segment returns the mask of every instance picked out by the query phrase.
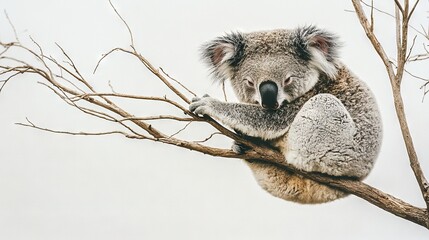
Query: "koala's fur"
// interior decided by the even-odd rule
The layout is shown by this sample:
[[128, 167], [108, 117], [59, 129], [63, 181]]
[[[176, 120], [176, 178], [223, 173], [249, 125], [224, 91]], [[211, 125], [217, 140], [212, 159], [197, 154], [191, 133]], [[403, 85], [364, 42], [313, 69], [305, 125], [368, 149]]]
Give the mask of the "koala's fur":
[[[244, 135], [258, 139], [280, 150], [285, 156], [287, 162], [302, 170], [319, 172], [335, 176], [344, 176], [362, 179], [368, 175], [378, 154], [382, 136], [382, 129], [380, 115], [373, 95], [365, 84], [360, 80], [338, 60], [338, 41], [335, 35], [312, 26], [308, 26], [290, 30], [277, 30], [248, 33], [233, 33], [216, 39], [204, 46], [203, 53], [205, 59], [212, 68], [215, 77], [221, 81], [230, 80], [234, 91], [241, 103], [231, 103], [223, 102], [207, 96], [194, 99], [189, 108], [197, 114], [208, 115]], [[274, 196], [301, 203], [319, 203], [331, 201], [346, 195], [342, 192], [335, 190], [279, 168], [270, 164], [257, 161], [248, 162], [259, 185]], [[246, 147], [235, 144], [232, 148], [241, 152]]]

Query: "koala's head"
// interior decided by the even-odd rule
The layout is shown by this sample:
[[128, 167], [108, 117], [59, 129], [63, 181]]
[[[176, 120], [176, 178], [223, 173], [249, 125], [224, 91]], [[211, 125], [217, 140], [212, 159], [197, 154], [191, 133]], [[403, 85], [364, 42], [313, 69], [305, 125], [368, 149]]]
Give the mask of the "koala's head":
[[240, 101], [249, 103], [260, 104], [263, 108], [277, 109], [285, 102], [291, 102], [303, 95], [314, 87], [320, 79], [321, 73], [330, 78], [334, 78], [337, 72], [337, 56], [338, 42], [335, 35], [312, 26], [289, 30], [278, 30], [248, 33], [232, 33], [218, 38], [205, 45], [203, 49], [203, 57], [213, 70], [216, 79], [220, 81], [230, 79], [234, 90]]

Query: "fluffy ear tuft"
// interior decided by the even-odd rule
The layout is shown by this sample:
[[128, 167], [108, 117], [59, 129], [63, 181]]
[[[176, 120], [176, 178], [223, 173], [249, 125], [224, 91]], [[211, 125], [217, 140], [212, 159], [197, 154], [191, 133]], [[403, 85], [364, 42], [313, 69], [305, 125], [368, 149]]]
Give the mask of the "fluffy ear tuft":
[[233, 72], [235, 67], [239, 65], [244, 55], [244, 50], [245, 44], [243, 34], [236, 32], [217, 38], [206, 44], [202, 47], [202, 54], [203, 60], [205, 60], [212, 69], [213, 73], [218, 80], [223, 81], [233, 76]]
[[296, 29], [293, 36], [294, 42], [298, 55], [303, 59], [308, 61], [321, 71], [327, 75], [332, 78], [336, 76], [337, 68], [338, 50], [340, 46], [339, 41], [337, 36], [331, 33], [324, 30], [319, 29], [314, 26], [304, 26]]

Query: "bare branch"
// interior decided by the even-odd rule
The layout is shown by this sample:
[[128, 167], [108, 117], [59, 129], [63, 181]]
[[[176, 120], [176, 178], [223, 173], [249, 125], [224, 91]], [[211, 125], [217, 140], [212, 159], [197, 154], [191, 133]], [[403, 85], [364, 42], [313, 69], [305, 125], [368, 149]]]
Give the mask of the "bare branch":
[[0, 89], [0, 93], [1, 93], [3, 89], [9, 80], [15, 77], [20, 74], [27, 73], [29, 70], [29, 68], [26, 68], [19, 70], [17, 68], [13, 68], [4, 71], [0, 73], [0, 75], [2, 75], [8, 72], [14, 72], [14, 73], [10, 75], [10, 76], [3, 80], [0, 80], [0, 85], [1, 83]]
[[117, 131], [99, 132], [74, 132], [66, 131], [54, 130], [47, 128], [40, 127], [31, 122], [27, 117], [26, 119], [27, 123], [14, 123], [17, 125], [34, 128], [39, 130], [60, 134], [86, 136], [102, 136], [106, 135], [119, 134], [132, 139], [145, 139], [145, 137], [134, 135], [129, 134], [121, 131]]
[[[371, 8], [373, 12], [373, 10], [374, 10], [384, 14], [390, 16], [394, 18], [394, 15], [391, 14], [378, 8], [373, 5], [373, 0], [371, 2], [371, 4], [366, 3], [365, 1], [361, 0], [360, 2], [367, 7]], [[355, 13], [355, 11], [351, 11], [354, 13]]]
[[159, 69], [161, 70], [163, 74], [167, 76], [170, 80], [172, 80], [178, 84], [187, 91], [195, 97], [197, 96], [197, 95], [185, 86], [179, 81], [174, 78], [173, 78], [168, 74], [164, 71], [164, 69], [160, 67]]
[[[204, 120], [216, 128], [223, 135], [245, 144], [252, 146], [252, 150], [243, 154], [237, 154], [230, 150], [216, 148], [202, 145], [197, 142], [184, 141], [164, 134], [156, 130], [150, 125], [119, 108], [115, 108], [108, 104], [94, 99], [97, 95], [112, 96], [118, 95], [118, 93], [88, 93], [82, 94], [72, 90], [60, 84], [50, 77], [49, 73], [37, 68], [30, 66], [25, 66], [29, 68], [30, 73], [36, 73], [52, 84], [51, 89], [57, 89], [56, 93], [69, 103], [86, 113], [107, 120], [122, 123], [126, 119], [132, 122], [153, 136], [153, 137], [139, 134], [135, 132], [128, 133], [120, 131], [114, 131], [98, 133], [90, 133], [86, 132], [72, 133], [82, 135], [86, 134], [91, 135], [98, 135], [118, 133], [128, 137], [155, 141], [196, 151], [215, 156], [219, 156], [229, 158], [260, 159], [284, 167], [289, 171], [292, 171], [314, 180], [356, 195], [394, 214], [427, 227], [426, 211], [408, 204], [402, 201], [358, 181], [340, 179], [326, 176], [314, 173], [307, 173], [296, 169], [285, 163], [283, 155], [276, 151], [260, 146], [241, 138], [227, 129], [221, 126], [210, 118], [203, 118], [190, 114], [191, 117], [201, 121]], [[101, 108], [119, 115], [123, 118], [119, 120], [110, 115], [93, 110], [77, 106], [75, 102], [76, 99], [81, 99]], [[162, 101], [170, 101], [165, 98], [137, 96], [124, 94], [119, 94], [120, 97], [143, 99]], [[52, 130], [52, 132], [70, 134], [70, 132], [64, 131]], [[39, 127], [41, 131], [50, 129]], [[217, 133], [202, 141], [205, 142]], [[32, 126], [30, 122], [26, 125]], [[16, 70], [22, 70], [22, 67]], [[133, 129], [126, 128], [130, 131]], [[71, 94], [71, 97], [66, 96]], [[78, 78], [80, 76], [74, 75]]]
[[405, 12], [401, 4], [398, 0], [395, 0], [395, 4], [399, 11], [401, 12], [402, 16], [404, 16]]
[[412, 47], [411, 47], [407, 57], [407, 62], [412, 62], [421, 61], [429, 59], [429, 51], [426, 46], [427, 45], [423, 44], [423, 47], [425, 51], [425, 53], [417, 54], [413, 56], [410, 56], [414, 45], [415, 45], [415, 41], [416, 37], [414, 37], [413, 42], [413, 43]]
[[[390, 13], [380, 9], [372, 5], [367, 3], [362, 0], [360, 2], [367, 7], [371, 8], [371, 10], [374, 10], [383, 14], [390, 17], [395, 18], [395, 16], [394, 15]], [[415, 27], [414, 27], [410, 25], [408, 26], [411, 28], [419, 34], [424, 37], [427, 38], [429, 37], [424, 28], [423, 26], [421, 31]], [[355, 13], [355, 11], [348, 11], [351, 12]]]
[[[33, 40], [38, 49], [39, 53], [18, 43], [8, 44], [0, 43], [7, 50], [3, 51], [0, 59], [11, 59], [16, 66], [3, 66], [0, 62], [0, 76], [8, 77], [6, 82], [24, 73], [35, 74], [43, 79], [42, 84], [49, 88], [65, 102], [84, 113], [115, 124], [125, 130], [118, 130], [102, 132], [74, 132], [55, 130], [38, 126], [27, 119], [27, 123], [18, 123], [18, 125], [55, 133], [74, 135], [80, 135], [97, 136], [115, 134], [119, 134], [129, 138], [147, 140], [168, 144], [214, 156], [229, 158], [236, 158], [269, 162], [285, 169], [326, 185], [357, 196], [395, 215], [429, 228], [428, 210], [413, 206], [401, 200], [356, 180], [333, 177], [321, 174], [301, 171], [286, 163], [283, 154], [275, 150], [257, 144], [241, 137], [210, 118], [197, 116], [179, 103], [165, 97], [145, 96], [117, 93], [109, 83], [112, 93], [100, 93], [96, 91], [88, 80], [81, 75], [76, 65], [66, 52], [58, 45], [66, 59], [66, 63], [59, 61], [52, 57], [45, 56], [40, 45]], [[156, 68], [136, 50], [131, 29], [115, 8], [110, 0], [109, 2], [115, 12], [124, 23], [129, 31], [131, 42], [131, 49], [119, 48], [114, 48], [102, 56], [94, 68], [94, 74], [103, 60], [114, 52], [126, 53], [138, 60], [160, 81], [185, 103], [191, 102], [171, 81], [175, 82], [192, 95], [196, 95], [178, 81], [172, 78], [160, 68]], [[190, 117], [163, 114], [158, 116], [148, 116], [138, 117], [114, 104], [108, 97], [112, 99], [120, 98], [166, 102]], [[393, 66], [383, 49], [373, 31], [374, 20], [373, 15], [374, 7], [371, 1], [371, 24], [368, 23], [358, 0], [353, 0], [354, 6], [365, 31], [382, 59], [392, 83], [403, 77], [394, 73]], [[194, 121], [206, 122], [218, 130], [202, 141], [187, 141], [177, 138], [178, 134], [183, 131]], [[205, 145], [214, 135], [222, 135], [251, 147], [251, 150], [243, 154], [238, 154], [229, 149], [222, 149]], [[168, 135], [152, 126], [149, 121], [164, 119], [176, 121], [187, 122], [185, 126], [172, 135]], [[2, 55], [11, 47], [21, 48], [44, 65], [38, 68], [21, 60]], [[407, 23], [401, 32], [401, 52], [404, 47], [407, 52], [406, 43], [403, 39]], [[403, 110], [402, 99], [395, 99], [395, 105], [398, 111]], [[398, 64], [402, 64], [404, 60], [410, 57], [405, 54], [398, 60]], [[392, 84], [392, 88], [397, 92], [399, 85]], [[77, 85], [86, 85], [81, 90]], [[64, 78], [62, 70], [66, 75], [69, 79]], [[405, 4], [403, 11], [408, 10]], [[60, 74], [56, 73], [58, 67]], [[398, 67], [398, 71], [402, 70]]]
[[400, 55], [402, 51], [401, 49], [402, 47], [402, 40], [401, 23], [402, 23], [401, 19], [400, 10], [398, 6], [398, 4], [396, 4], [395, 7], [395, 21], [396, 39], [397, 57], [398, 65], [401, 57]]
[[[79, 76], [78, 80], [82, 81], [90, 90], [94, 92], [94, 90], [91, 85], [87, 84], [89, 83], [85, 81], [83, 76], [82, 76], [80, 72], [74, 63], [74, 61], [72, 59], [58, 43], [55, 43], [56, 46], [60, 49], [62, 53], [68, 60], [68, 62], [67, 62], [73, 69], [75, 73]], [[53, 59], [52, 57], [51, 59]]]
[[215, 132], [213, 133], [208, 137], [202, 140], [196, 141], [193, 142], [197, 143], [203, 143], [209, 141], [213, 136], [218, 135], [222, 135], [222, 133], [220, 132]]
[[69, 105], [76, 108], [86, 114], [91, 115], [104, 120], [111, 121], [115, 121], [114, 117], [106, 113], [97, 111], [79, 106], [73, 101], [70, 98], [62, 89], [57, 89], [43, 82], [37, 82], [40, 84], [46, 87], [56, 94], [59, 97], [65, 102]]
[[[101, 59], [98, 62], [94, 71], [96, 70], [102, 60], [112, 53], [118, 51], [122, 52], [127, 53], [138, 58], [142, 64], [160, 80], [171, 90], [184, 101], [189, 104], [190, 100], [183, 95], [182, 93], [169, 83], [169, 81], [157, 70], [140, 54], [133, 49], [133, 52], [122, 48], [114, 48], [107, 53], [103, 55]], [[234, 140], [243, 142], [243, 139], [233, 132], [226, 128], [221, 125], [209, 117], [205, 117], [205, 120], [215, 128]], [[247, 141], [248, 146], [253, 147], [257, 146], [254, 143]], [[195, 118], [200, 118], [192, 113], [191, 113], [185, 113]]]
[[429, 55], [427, 54], [418, 54], [414, 56], [411, 56], [408, 60], [408, 62], [419, 61], [425, 60], [429, 59]]
[[409, 61], [411, 54], [415, 45], [415, 43], [417, 36], [414, 36], [412, 43], [412, 44], [408, 53], [405, 60], [407, 62]]
[[222, 90], [224, 97], [225, 102], [229, 102], [228, 101], [225, 88], [225, 81], [222, 81]]
[[371, 4], [370, 9], [371, 9], [370, 16], [370, 31], [373, 32], [374, 30], [374, 7], [373, 0], [371, 0]]
[[182, 128], [173, 134], [168, 137], [168, 138], [172, 138], [180, 133], [186, 129], [192, 122], [191, 120], [190, 122], [189, 122]]
[[412, 77], [423, 81], [429, 81], [429, 78], [425, 78], [418, 76], [417, 75], [412, 73], [406, 69], [404, 69], [404, 73], [405, 72]]
[[111, 1], [112, 0], [109, 0], [109, 3], [110, 5], [113, 9], [118, 17], [119, 17], [126, 27], [128, 31], [130, 37], [131, 45], [132, 46], [134, 46], [134, 40], [133, 35], [131, 29], [128, 24], [124, 19], [119, 13]]
[[188, 115], [193, 115], [193, 113], [191, 112], [186, 108], [182, 106], [178, 103], [165, 97], [157, 97], [141, 96], [128, 94], [116, 93], [86, 93], [84, 94], [76, 95], [70, 100], [74, 101], [78, 101], [83, 99], [86, 100], [86, 98], [93, 96], [109, 96], [122, 98], [137, 99], [144, 100], [159, 101], [168, 103], [174, 106], [182, 111]]
[[[59, 78], [65, 81], [71, 85], [77, 90], [81, 92], [83, 94], [86, 92], [78, 86], [73, 82], [71, 80], [67, 79], [63, 76], [61, 75], [57, 75], [55, 74], [54, 76]], [[62, 71], [62, 69], [59, 70]]]
[[410, 19], [414, 12], [420, 0], [416, 0], [416, 1], [413, 6], [411, 10], [408, 15], [408, 19]]
[[[90, 85], [80, 73], [77, 68], [72, 59], [64, 50], [60, 45], [56, 43], [56, 46], [60, 49], [63, 54], [69, 61], [69, 65], [73, 68], [74, 72], [74, 74], [62, 65], [58, 63], [55, 59], [51, 58], [47, 58], [56, 64], [59, 67], [64, 70], [68, 73], [73, 75], [74, 78], [78, 80], [82, 83], [89, 89], [92, 91], [90, 92], [96, 92], [94, 88]], [[109, 104], [115, 107], [117, 106], [111, 101], [105, 97], [103, 96], [100, 97]]]
[[203, 121], [202, 119], [186, 118], [178, 117], [170, 115], [159, 115], [157, 116], [140, 117], [136, 117], [124, 118], [118, 121], [121, 121], [119, 122], [134, 120], [148, 121], [153, 120], [168, 120], [183, 121], [187, 122], [192, 121]]
[[[394, 100], [395, 108], [399, 122], [403, 138], [407, 151], [411, 167], [415, 176], [426, 204], [427, 209], [429, 209], [429, 184], [426, 179], [420, 165], [408, 125], [405, 113], [404, 106], [401, 94], [401, 83], [405, 69], [405, 65], [407, 57], [407, 49], [408, 27], [410, 16], [408, 13], [409, 1], [405, 0], [403, 9], [399, 2], [395, 0], [396, 7], [402, 14], [402, 18], [400, 22], [399, 14], [396, 14], [397, 52], [397, 62], [398, 62], [396, 74], [393, 71], [392, 64], [388, 62], [388, 59], [380, 43], [377, 39], [373, 32], [371, 32], [368, 26], [368, 21], [363, 11], [360, 3], [356, 0], [352, 0], [354, 8], [362, 26], [363, 27], [368, 38], [379, 55], [385, 65], [391, 84]], [[418, 2], [418, 0], [413, 8], [414, 9]]]
[[423, 91], [422, 102], [424, 101], [425, 97], [428, 92], [428, 90], [426, 90], [426, 88], [429, 84], [429, 78], [425, 78], [412, 73], [406, 69], [404, 69], [407, 74], [414, 78], [424, 81], [425, 83], [420, 86], [420, 89], [424, 90]]
[[145, 58], [133, 48], [133, 52], [132, 52], [125, 50], [123, 51], [125, 52], [133, 55], [137, 57], [146, 68], [150, 71], [157, 77], [171, 90], [184, 101], [188, 104], [190, 103], [190, 100], [185, 96], [168, 81], [152, 64]]
[[102, 54], [102, 56], [97, 62], [95, 67], [93, 71], [93, 74], [95, 74], [98, 69], [99, 66], [104, 59], [114, 52], [119, 51], [122, 49], [118, 47], [116, 48], [114, 48], [107, 52], [108, 53]]
[[11, 27], [13, 31], [16, 42], [20, 42], [16, 29], [14, 25], [8, 15], [7, 11], [5, 10], [4, 9], [4, 13], [8, 22]]
[[110, 88], [113, 93], [117, 93], [114, 89], [112, 83], [111, 85], [111, 81], [109, 79], [108, 84]]
[[390, 79], [394, 78], [395, 74], [394, 73], [393, 68], [387, 55], [385, 51], [375, 34], [371, 29], [362, 7], [358, 1], [359, 0], [352, 0], [353, 5], [355, 9], [357, 15], [361, 24], [364, 29], [367, 36], [371, 42], [378, 55], [379, 55], [384, 64], [387, 71]]

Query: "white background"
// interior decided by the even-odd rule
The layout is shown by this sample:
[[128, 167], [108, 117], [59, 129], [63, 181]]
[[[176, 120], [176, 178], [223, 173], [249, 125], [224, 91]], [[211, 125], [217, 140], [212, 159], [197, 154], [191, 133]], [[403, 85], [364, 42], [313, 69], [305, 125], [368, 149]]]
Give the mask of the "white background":
[[[120, 136], [82, 137], [59, 135], [17, 126], [15, 122], [24, 122], [26, 117], [41, 126], [72, 131], [110, 130], [115, 126], [87, 116], [66, 105], [50, 91], [36, 82], [41, 79], [30, 76], [22, 76], [9, 83], [0, 95], [0, 239], [315, 239], [428, 239], [429, 232], [423, 228], [385, 212], [354, 196], [323, 205], [302, 205], [285, 201], [272, 197], [257, 186], [248, 168], [240, 160], [217, 158], [162, 144], [126, 139]], [[352, 7], [349, 1], [202, 1], [113, 1], [133, 30], [136, 46], [143, 55], [199, 94], [208, 93], [222, 99], [220, 87], [211, 82], [207, 69], [199, 59], [200, 44], [224, 33], [236, 30], [251, 31], [293, 27], [312, 24], [331, 30], [340, 36], [344, 46], [341, 52], [343, 61], [374, 90], [382, 112], [384, 128], [384, 141], [381, 153], [373, 171], [365, 182], [415, 205], [424, 206], [418, 187], [411, 171], [393, 107], [389, 83], [382, 64], [367, 40], [354, 13], [348, 12]], [[102, 65], [95, 76], [92, 71], [101, 54], [114, 47], [126, 47], [130, 44], [127, 31], [106, 0], [93, 1], [5, 0], [0, 6], [7, 11], [23, 43], [30, 44], [29, 35], [42, 45], [46, 54], [62, 59], [54, 43], [62, 45], [73, 58], [83, 73], [101, 91], [108, 91], [107, 83], [109, 79], [117, 91], [144, 95], [173, 96], [136, 61], [127, 56], [115, 54]], [[429, 119], [428, 100], [422, 103], [421, 81], [406, 76], [403, 85], [403, 94], [412, 135], [424, 170], [429, 176], [428, 123]], [[390, 17], [376, 13], [376, 31], [390, 56], [394, 57], [394, 21]], [[151, 105], [138, 101], [127, 103], [120, 102], [138, 116], [175, 112], [161, 104]], [[15, 39], [4, 13], [0, 13], [0, 40], [6, 42]], [[423, 1], [416, 13], [414, 25], [427, 24], [428, 1]], [[180, 135], [204, 139], [208, 126], [195, 124], [194, 128]], [[427, 65], [409, 66], [414, 72], [429, 76]], [[163, 122], [160, 126], [172, 133], [183, 126]], [[393, 8], [385, 1], [375, 1], [381, 9], [391, 12]], [[227, 147], [231, 142], [218, 138], [214, 143]]]

